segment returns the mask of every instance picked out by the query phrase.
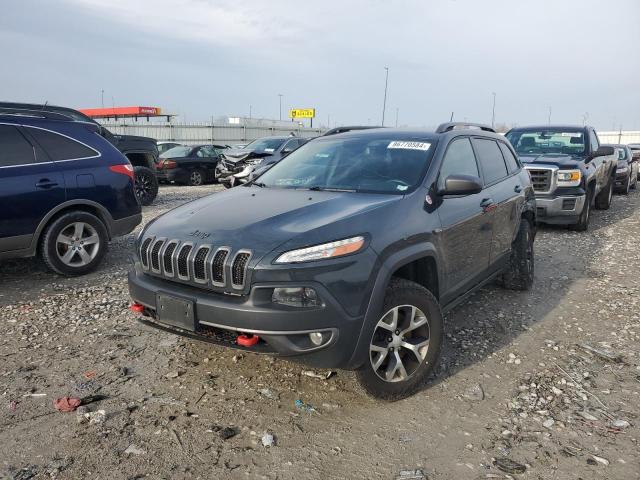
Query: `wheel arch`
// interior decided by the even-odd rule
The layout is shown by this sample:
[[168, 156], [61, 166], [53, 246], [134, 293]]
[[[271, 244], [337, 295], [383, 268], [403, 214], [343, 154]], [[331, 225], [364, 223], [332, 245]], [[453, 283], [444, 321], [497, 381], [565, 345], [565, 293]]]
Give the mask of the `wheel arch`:
[[107, 231], [109, 240], [111, 239], [111, 235], [113, 224], [113, 218], [107, 209], [99, 203], [89, 200], [72, 200], [63, 203], [57, 206], [53, 209], [40, 221], [32, 239], [30, 249], [33, 255], [37, 252], [42, 234], [46, 227], [53, 221], [60, 216], [71, 211], [83, 211], [94, 215], [102, 221]]
[[[368, 351], [368, 339], [362, 337], [367, 325], [375, 319], [383, 305], [386, 290], [391, 280], [395, 276], [414, 281], [424, 286], [431, 292], [439, 302], [441, 291], [441, 277], [439, 257], [435, 246], [431, 243], [420, 243], [396, 252], [388, 256], [382, 263], [377, 274], [354, 351], [348, 364], [354, 368], [360, 366]], [[418, 272], [418, 279], [408, 278], [420, 268], [427, 268], [427, 272]], [[429, 287], [424, 285], [421, 281], [432, 282]], [[436, 291], [431, 291], [435, 287]]]

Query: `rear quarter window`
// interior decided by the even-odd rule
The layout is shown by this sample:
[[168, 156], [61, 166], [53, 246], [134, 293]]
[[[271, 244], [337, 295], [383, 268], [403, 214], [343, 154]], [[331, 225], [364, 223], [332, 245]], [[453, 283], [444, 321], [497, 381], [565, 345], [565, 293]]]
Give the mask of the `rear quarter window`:
[[34, 163], [34, 151], [32, 146], [15, 126], [8, 125], [0, 125], [0, 167], [30, 164]]
[[508, 173], [504, 158], [496, 141], [489, 139], [474, 138], [473, 143], [483, 172], [485, 184], [491, 184], [500, 179], [506, 177]]
[[501, 150], [510, 174], [511, 173], [518, 171], [521, 167], [518, 161], [511, 151], [506, 145], [499, 141], [499, 146]]
[[35, 139], [38, 143], [47, 153], [52, 160], [57, 161], [88, 158], [99, 156], [98, 152], [72, 139], [50, 131], [37, 128], [29, 127], [29, 132]]

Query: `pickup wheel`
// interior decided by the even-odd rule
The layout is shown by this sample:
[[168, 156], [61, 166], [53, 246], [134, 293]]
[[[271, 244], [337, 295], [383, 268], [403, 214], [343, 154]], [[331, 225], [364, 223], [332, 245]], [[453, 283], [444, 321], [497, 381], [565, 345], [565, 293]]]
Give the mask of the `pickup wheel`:
[[630, 191], [632, 182], [631, 180], [631, 176], [633, 175], [630, 174], [627, 179], [626, 185], [622, 192], [624, 195], [628, 195]]
[[135, 193], [141, 205], [148, 206], [152, 204], [157, 195], [159, 186], [157, 178], [153, 171], [147, 167], [137, 166], [134, 167], [135, 187]]
[[108, 248], [108, 236], [106, 228], [101, 220], [94, 215], [81, 211], [74, 211], [63, 214], [47, 226], [42, 236], [40, 247], [40, 254], [46, 266], [51, 270], [61, 275], [72, 276], [82, 275], [94, 270], [102, 260]]
[[512, 245], [510, 261], [509, 266], [502, 276], [502, 283], [505, 288], [513, 290], [529, 290], [533, 284], [534, 276], [534, 251], [533, 247], [534, 239], [531, 223], [527, 219], [522, 219], [520, 224], [518, 233]]
[[590, 218], [590, 214], [591, 206], [593, 195], [593, 186], [588, 187], [584, 206], [577, 223], [568, 226], [569, 230], [580, 231], [586, 231], [588, 228]]
[[610, 178], [608, 183], [606, 187], [597, 195], [595, 201], [595, 205], [596, 209], [603, 210], [607, 210], [610, 208], [613, 194], [613, 189], [614, 183], [612, 178]]
[[365, 333], [369, 339], [369, 349], [367, 361], [356, 373], [359, 382], [369, 395], [380, 399], [396, 400], [409, 396], [422, 387], [435, 367], [441, 348], [443, 332], [443, 320], [439, 304], [433, 294], [417, 283], [399, 278], [392, 278], [386, 292], [383, 307], [374, 324], [367, 327]]

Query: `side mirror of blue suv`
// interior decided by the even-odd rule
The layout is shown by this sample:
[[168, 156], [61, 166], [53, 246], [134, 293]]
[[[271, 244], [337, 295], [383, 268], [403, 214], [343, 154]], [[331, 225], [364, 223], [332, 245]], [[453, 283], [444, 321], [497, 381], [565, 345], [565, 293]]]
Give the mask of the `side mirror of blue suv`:
[[0, 113], [0, 260], [39, 255], [50, 270], [63, 275], [81, 275], [94, 270], [105, 256], [110, 238], [131, 232], [141, 221], [141, 208], [135, 195], [133, 169], [130, 163], [119, 151], [100, 135], [96, 125], [76, 121], [63, 115], [46, 112], [40, 114], [22, 114]]

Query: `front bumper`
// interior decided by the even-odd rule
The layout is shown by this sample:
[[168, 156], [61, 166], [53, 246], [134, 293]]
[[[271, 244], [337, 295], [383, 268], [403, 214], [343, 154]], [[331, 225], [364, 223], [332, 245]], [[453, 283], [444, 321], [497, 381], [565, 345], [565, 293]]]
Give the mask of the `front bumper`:
[[247, 183], [249, 180], [252, 172], [254, 171], [255, 167], [254, 165], [246, 165], [241, 168], [237, 169], [233, 171], [227, 169], [223, 166], [219, 164], [216, 168], [215, 172], [215, 176], [218, 181], [222, 183], [226, 183], [232, 186], [234, 185]]
[[628, 181], [631, 174], [631, 169], [627, 169], [627, 170], [622, 172], [618, 171], [616, 173], [614, 183], [614, 188], [618, 189], [622, 189], [626, 188], [627, 184]]
[[[203, 341], [252, 352], [291, 357], [305, 364], [320, 368], [354, 368], [350, 364], [363, 323], [363, 317], [351, 317], [322, 285], [314, 282], [306, 282], [302, 285], [289, 282], [257, 284], [252, 286], [249, 295], [239, 296], [217, 293], [145, 275], [137, 264], [129, 273], [129, 289], [132, 299], [145, 307], [144, 323], [160, 329]], [[195, 329], [183, 329], [157, 321], [157, 310], [158, 294], [168, 295], [193, 302]], [[273, 304], [271, 298], [273, 287], [309, 286], [315, 288], [323, 302], [323, 307], [299, 308]], [[242, 347], [235, 342], [240, 333], [259, 335], [261, 341], [253, 347]], [[313, 345], [308, 338], [310, 332], [323, 332], [323, 344], [319, 346]]]
[[546, 196], [536, 196], [536, 211], [537, 221], [542, 223], [557, 224], [571, 224], [576, 223], [585, 205], [586, 194], [580, 195], [565, 195], [552, 197]]

